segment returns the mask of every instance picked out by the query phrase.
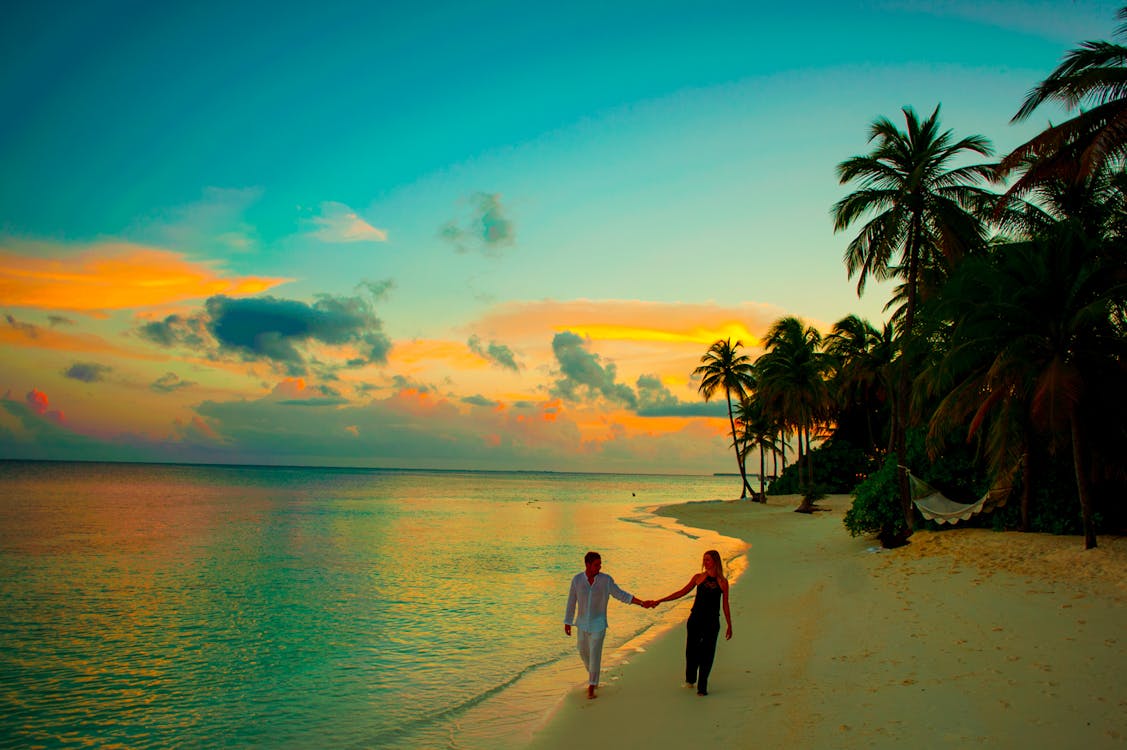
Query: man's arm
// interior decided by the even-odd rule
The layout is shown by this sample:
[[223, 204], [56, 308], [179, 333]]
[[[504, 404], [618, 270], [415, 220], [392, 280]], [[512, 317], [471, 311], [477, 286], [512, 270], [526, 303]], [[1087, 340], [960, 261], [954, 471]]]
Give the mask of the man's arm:
[[626, 604], [636, 604], [644, 607], [644, 602], [621, 588], [617, 584], [612, 578], [608, 576], [608, 590], [611, 596], [620, 601]]
[[565, 634], [570, 636], [578, 600], [574, 578], [569, 587], [569, 592], [565, 610], [564, 629]]

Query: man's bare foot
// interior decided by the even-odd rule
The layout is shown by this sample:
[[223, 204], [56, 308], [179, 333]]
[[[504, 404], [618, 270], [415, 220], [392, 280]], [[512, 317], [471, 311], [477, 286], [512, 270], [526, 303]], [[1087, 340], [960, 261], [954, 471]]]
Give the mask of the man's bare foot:
[[593, 699], [597, 697], [595, 691], [597, 686], [592, 685], [588, 685], [587, 691], [587, 695], [588, 699]]

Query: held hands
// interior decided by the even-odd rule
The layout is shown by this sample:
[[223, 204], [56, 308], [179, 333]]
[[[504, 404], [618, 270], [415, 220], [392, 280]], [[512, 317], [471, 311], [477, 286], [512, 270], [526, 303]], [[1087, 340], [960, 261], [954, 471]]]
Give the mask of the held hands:
[[656, 607], [660, 602], [656, 600], [645, 600], [642, 602], [642, 606], [647, 609], [651, 609]]

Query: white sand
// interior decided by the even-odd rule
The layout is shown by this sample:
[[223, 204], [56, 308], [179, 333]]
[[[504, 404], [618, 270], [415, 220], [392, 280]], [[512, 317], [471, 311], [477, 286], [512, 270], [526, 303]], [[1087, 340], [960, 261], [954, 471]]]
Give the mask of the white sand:
[[[1127, 747], [1127, 539], [1099, 537], [1100, 549], [1084, 552], [1080, 538], [957, 529], [938, 533], [918, 532], [906, 548], [879, 552], [871, 539], [849, 537], [841, 522], [850, 498], [837, 495], [819, 503], [831, 510], [813, 515], [795, 514], [796, 497], [772, 498], [767, 506], [747, 502], [691, 503], [662, 510], [686, 526], [711, 529], [748, 541], [747, 567], [731, 590], [734, 639], [720, 642], [707, 698], [682, 685], [683, 628], [677, 628], [605, 675], [598, 699], [589, 701], [576, 683], [553, 718], [533, 736], [532, 748], [827, 748], [980, 747], [1001, 748]], [[697, 561], [685, 561], [690, 574]]]

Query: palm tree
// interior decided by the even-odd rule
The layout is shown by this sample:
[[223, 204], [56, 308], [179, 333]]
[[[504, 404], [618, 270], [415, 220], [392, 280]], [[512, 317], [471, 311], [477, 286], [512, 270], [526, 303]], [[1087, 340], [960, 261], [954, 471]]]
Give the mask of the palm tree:
[[857, 277], [859, 297], [869, 276], [877, 280], [900, 279], [903, 283], [903, 305], [895, 317], [900, 329], [900, 371], [893, 406], [892, 442], [898, 458], [900, 496], [908, 533], [914, 524], [906, 464], [907, 401], [910, 386], [905, 358], [913, 341], [916, 305], [926, 277], [932, 286], [965, 256], [985, 246], [985, 231], [978, 217], [993, 207], [995, 196], [979, 186], [993, 177], [993, 167], [985, 164], [952, 166], [954, 162], [974, 153], [988, 158], [993, 153], [988, 140], [978, 134], [956, 140], [950, 130], [939, 130], [939, 106], [922, 123], [912, 108], [904, 107], [905, 128], [903, 132], [884, 116], [871, 124], [869, 142], [877, 144], [870, 153], [850, 158], [837, 165], [840, 184], [856, 182], [859, 188], [836, 203], [833, 208], [835, 231], [841, 231], [868, 217], [859, 234], [848, 245], [844, 257], [848, 278]]
[[733, 345], [730, 338], [714, 342], [701, 358], [702, 364], [693, 371], [693, 375], [702, 377], [698, 390], [708, 402], [717, 391], [722, 389], [727, 400], [731, 437], [742, 482], [741, 499], [746, 497], [751, 490], [747, 480], [743, 456], [740, 449], [732, 401], [733, 393], [737, 400], [742, 400], [754, 387], [753, 368], [751, 358], [737, 352], [744, 345], [739, 340]]
[[[756, 361], [757, 392], [767, 415], [777, 415], [782, 423], [798, 433], [798, 460], [809, 453], [812, 428], [828, 415], [831, 401], [827, 378], [833, 362], [821, 350], [821, 335], [814, 327], [806, 327], [799, 318], [789, 316], [776, 321], [768, 332], [764, 342], [765, 353]], [[807, 475], [806, 486], [813, 483], [812, 463], [808, 458], [806, 463]]]
[[879, 419], [882, 429], [886, 421], [885, 408], [891, 392], [891, 366], [896, 354], [895, 328], [892, 323], [885, 323], [880, 331], [856, 315], [849, 315], [836, 323], [824, 341], [824, 350], [834, 360], [833, 390], [839, 400], [839, 413], [834, 435], [854, 442], [871, 454], [878, 446], [878, 436], [873, 419]]
[[[1046, 102], [1056, 102], [1069, 111], [1079, 111], [1075, 116], [1056, 126], [1051, 126], [1007, 155], [1000, 164], [1000, 177], [1019, 169], [1025, 172], [1007, 191], [1007, 198], [1022, 197], [1045, 180], [1069, 179], [1074, 182], [1084, 182], [1109, 164], [1121, 163], [1127, 151], [1127, 46], [1109, 41], [1087, 41], [1067, 54], [1055, 70], [1029, 93], [1012, 121], [1023, 121]], [[1116, 13], [1122, 24], [1113, 32], [1116, 37], [1127, 37], [1127, 6]]]
[[956, 275], [946, 289], [940, 306], [954, 323], [951, 346], [941, 362], [923, 382], [946, 394], [937, 407], [931, 426], [933, 433], [952, 425], [969, 424], [968, 438], [982, 430], [994, 474], [1011, 469], [1018, 455], [1027, 450], [1027, 425], [1049, 437], [1050, 447], [1068, 445], [1071, 449], [1086, 548], [1096, 547], [1090, 486], [1092, 446], [1088, 437], [1107, 417], [1103, 405], [1115, 402], [1115, 396], [1127, 375], [1127, 338], [1114, 322], [1111, 311], [1127, 297], [1127, 287], [1122, 276], [1102, 260], [1097, 243], [1066, 222], [1035, 240], [1002, 246], [991, 258], [975, 259]]
[[741, 428], [740, 443], [746, 466], [746, 456], [752, 449], [759, 449], [759, 491], [755, 498], [758, 502], [765, 502], [765, 452], [777, 453], [779, 449], [777, 437], [778, 430], [773, 421], [769, 419], [760, 400], [753, 395], [742, 400], [737, 407], [737, 418]]

